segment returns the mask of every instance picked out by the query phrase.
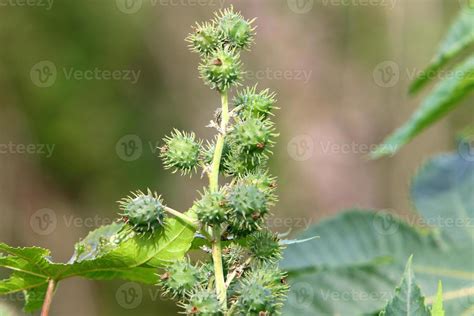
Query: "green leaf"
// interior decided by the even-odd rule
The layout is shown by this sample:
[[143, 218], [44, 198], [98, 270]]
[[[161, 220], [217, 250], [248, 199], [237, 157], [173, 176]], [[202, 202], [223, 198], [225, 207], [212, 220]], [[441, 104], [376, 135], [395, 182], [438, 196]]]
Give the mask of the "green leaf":
[[413, 182], [411, 192], [416, 208], [423, 217], [425, 223], [438, 229], [442, 234], [444, 239], [452, 245], [462, 247], [465, 245], [474, 243], [474, 232], [473, 228], [474, 210], [474, 160], [469, 160], [460, 155], [442, 155], [432, 159], [423, 166], [417, 174]]
[[431, 315], [434, 316], [445, 316], [445, 314], [443, 306], [443, 296], [442, 283], [440, 280], [438, 284], [438, 289], [435, 301], [434, 302], [431, 311]]
[[430, 63], [430, 64], [412, 84], [410, 88], [410, 93], [416, 93], [422, 88], [433, 78], [439, 73], [440, 69], [457, 56], [474, 44], [474, 10], [468, 8], [465, 10], [461, 11], [459, 15], [449, 31], [446, 37], [442, 43], [436, 55]]
[[[25, 299], [25, 311], [32, 312], [40, 307], [45, 296], [48, 282], [48, 276], [52, 271], [50, 267], [50, 262], [45, 258], [50, 255], [48, 250], [36, 247], [24, 248], [16, 248], [0, 243], [0, 267], [6, 268], [14, 271], [8, 278], [0, 281], [0, 295], [9, 295], [18, 292], [23, 292]], [[1, 254], [7, 255], [2, 256]]]
[[24, 297], [25, 301], [24, 310], [27, 312], [31, 313], [42, 308], [43, 303], [46, 296], [48, 285], [47, 283], [46, 283], [42, 285], [37, 287], [32, 288], [26, 291], [24, 291]]
[[124, 280], [153, 284], [157, 283], [156, 267], [166, 265], [172, 262], [183, 258], [190, 247], [194, 236], [194, 228], [177, 219], [167, 219], [163, 231], [150, 238], [136, 235], [122, 224], [114, 224], [102, 227], [92, 232], [83, 240], [76, 245], [75, 253], [68, 264], [54, 263], [49, 260], [50, 252], [45, 249], [35, 247], [23, 248], [14, 248], [0, 242], [0, 267], [6, 268], [13, 271], [9, 278], [0, 281], [0, 295], [6, 295], [17, 292], [24, 291], [25, 295], [25, 310], [34, 311], [42, 306], [49, 279], [57, 281], [76, 276], [99, 280], [125, 279]]
[[375, 159], [389, 155], [393, 155], [400, 150], [401, 147], [409, 142], [416, 136], [434, 123], [458, 105], [460, 100], [466, 96], [474, 88], [474, 55], [454, 70], [455, 75], [443, 80], [425, 100], [408, 121], [391, 135], [385, 139], [383, 143], [371, 153], [371, 158]]
[[401, 315], [412, 316], [429, 316], [430, 314], [427, 309], [424, 302], [424, 298], [418, 285], [416, 284], [414, 274], [412, 270], [412, 257], [410, 257], [406, 266], [403, 278], [400, 284], [395, 291], [395, 295], [380, 314], [380, 316], [397, 316]]
[[[116, 227], [99, 228], [100, 232], [92, 232], [81, 245], [88, 245], [91, 250], [91, 254], [78, 253], [77, 249], [81, 247], [76, 247], [76, 261], [72, 264], [67, 266], [56, 276], [60, 279], [75, 276], [80, 276], [93, 279], [115, 279], [119, 278], [127, 280], [153, 284], [157, 282], [156, 272], [154, 268], [166, 265], [182, 258], [190, 248], [194, 235], [194, 228], [178, 219], [167, 219], [164, 226], [164, 230], [156, 234], [152, 239], [121, 230]], [[112, 245], [105, 243], [105, 253], [97, 245], [104, 232], [106, 234], [106, 238]], [[118, 238], [118, 247], [113, 245]]]
[[[322, 221], [297, 237], [304, 238], [319, 235], [319, 239], [300, 244], [293, 245], [285, 250], [282, 268], [289, 271], [289, 280], [291, 287], [289, 298], [284, 311], [284, 315], [361, 315], [378, 313], [390, 298], [403, 273], [405, 264], [410, 255], [414, 254], [412, 269], [417, 275], [418, 283], [431, 303], [436, 294], [436, 285], [440, 279], [445, 290], [444, 307], [448, 315], [468, 315], [468, 311], [474, 309], [474, 257], [472, 253], [472, 239], [452, 241], [448, 234], [440, 234], [436, 230], [412, 226], [385, 211], [376, 212], [353, 210]], [[435, 200], [438, 194], [442, 194], [441, 187], [450, 192], [463, 192], [469, 188], [461, 189], [455, 187], [467, 185], [462, 181], [449, 181], [446, 174], [457, 173], [457, 169], [471, 172], [461, 166], [466, 162], [459, 160], [456, 154], [443, 159], [452, 162], [443, 164], [445, 171], [434, 173], [427, 181], [423, 180], [424, 169], [431, 170], [441, 158], [433, 158], [419, 174], [423, 178], [414, 180], [414, 185], [420, 186], [416, 191], [422, 190], [422, 182], [440, 191], [429, 191]], [[437, 200], [439, 209], [454, 210], [460, 204], [459, 195], [453, 199], [445, 198]], [[420, 218], [415, 223], [424, 223], [426, 219]], [[456, 211], [451, 217], [456, 220]], [[468, 234], [459, 234], [467, 238]]]

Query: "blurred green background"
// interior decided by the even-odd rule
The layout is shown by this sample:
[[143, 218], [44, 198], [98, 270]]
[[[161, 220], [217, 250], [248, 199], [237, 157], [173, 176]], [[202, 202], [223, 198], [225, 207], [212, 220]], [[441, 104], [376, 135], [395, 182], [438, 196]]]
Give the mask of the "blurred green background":
[[[67, 261], [72, 253], [74, 243], [90, 230], [114, 220], [118, 211], [116, 201], [132, 190], [150, 188], [162, 194], [168, 205], [181, 210], [188, 208], [206, 181], [198, 176], [189, 179], [164, 172], [156, 151], [162, 139], [173, 128], [195, 131], [202, 138], [210, 138], [214, 131], [206, 127], [219, 101], [218, 95], [203, 85], [197, 74], [198, 57], [188, 51], [184, 40], [194, 22], [209, 19], [214, 11], [232, 4], [248, 18], [257, 17], [258, 35], [252, 52], [242, 55], [248, 73], [245, 83], [277, 91], [280, 109], [276, 117], [280, 135], [271, 169], [279, 179], [280, 201], [269, 224], [275, 231], [296, 233], [321, 218], [351, 207], [390, 209], [405, 215], [412, 210], [407, 190], [410, 178], [422, 161], [432, 154], [453, 149], [455, 127], [472, 120], [467, 107], [461, 108], [407, 146], [394, 158], [370, 162], [365, 156], [383, 137], [409, 117], [421, 99], [409, 99], [406, 92], [409, 81], [427, 64], [464, 0], [241, 0], [105, 0], [101, 1], [5, 0], [0, 3], [0, 241], [15, 245], [37, 245], [51, 249], [56, 261]], [[76, 279], [61, 283], [53, 304], [52, 315], [176, 315], [174, 304], [162, 298], [156, 288], [121, 282], [101, 283]], [[21, 296], [0, 297], [20, 315]]]

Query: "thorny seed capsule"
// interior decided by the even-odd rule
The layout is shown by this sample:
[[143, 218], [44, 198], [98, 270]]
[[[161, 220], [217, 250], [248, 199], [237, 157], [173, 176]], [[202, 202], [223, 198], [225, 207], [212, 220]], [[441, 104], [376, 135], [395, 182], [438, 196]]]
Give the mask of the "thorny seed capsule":
[[219, 48], [215, 51], [200, 64], [199, 69], [201, 77], [207, 85], [209, 85], [212, 89], [216, 89], [219, 91], [226, 91], [233, 85], [238, 84], [242, 77], [241, 63], [239, 53], [227, 46], [223, 48]]
[[249, 87], [242, 91], [237, 94], [237, 96], [234, 100], [234, 104], [238, 111], [239, 116], [244, 119], [253, 118], [267, 118], [275, 107], [275, 93], [270, 93], [268, 89], [261, 91], [258, 94], [256, 91], [256, 86], [253, 87]]
[[199, 159], [201, 148], [201, 144], [195, 140], [195, 133], [184, 133], [177, 130], [174, 130], [172, 134], [164, 139], [165, 145], [161, 147], [160, 154], [163, 160], [164, 165], [166, 169], [174, 169], [173, 173], [180, 170], [182, 174], [186, 174], [196, 169], [199, 163]]
[[156, 194], [148, 190], [146, 194], [140, 191], [132, 192], [132, 196], [127, 197], [118, 202], [123, 213], [120, 214], [128, 225], [130, 225], [134, 231], [140, 234], [153, 233], [163, 227], [165, 215], [164, 207], [161, 198]]
[[232, 7], [223, 10], [216, 14], [215, 22], [221, 42], [236, 48], [243, 49], [248, 49], [251, 45], [253, 41], [255, 28], [252, 26], [253, 20], [249, 21], [245, 20], [241, 14], [234, 11]]
[[189, 48], [194, 52], [198, 53], [204, 56], [208, 55], [216, 49], [219, 45], [219, 35], [214, 23], [204, 22], [206, 23], [200, 24], [196, 23], [196, 26], [194, 27], [195, 31], [188, 36], [186, 40], [189, 44]]
[[163, 289], [165, 294], [169, 295], [172, 297], [178, 297], [182, 298], [197, 285], [207, 280], [206, 276], [200, 268], [191, 264], [187, 258], [182, 260], [176, 261], [170, 266], [168, 268], [166, 272], [160, 276], [159, 280], [159, 284]]
[[210, 192], [206, 189], [199, 200], [194, 203], [193, 209], [196, 213], [198, 218], [201, 222], [205, 224], [212, 225], [220, 224], [226, 220], [227, 207], [227, 203], [225, 199], [224, 189], [222, 189], [216, 192]]
[[182, 305], [188, 315], [199, 316], [223, 316], [222, 308], [215, 292], [204, 288], [198, 288], [187, 295], [187, 301]]

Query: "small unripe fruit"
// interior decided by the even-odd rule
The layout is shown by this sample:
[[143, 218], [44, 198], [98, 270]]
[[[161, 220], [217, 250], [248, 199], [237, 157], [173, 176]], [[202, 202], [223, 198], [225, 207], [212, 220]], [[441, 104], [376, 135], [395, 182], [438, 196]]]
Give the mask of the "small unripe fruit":
[[267, 118], [271, 113], [274, 108], [275, 101], [275, 97], [274, 93], [270, 93], [268, 89], [262, 91], [258, 93], [256, 91], [256, 86], [247, 88], [245, 90], [240, 92], [234, 100], [235, 106], [239, 108], [238, 112], [240, 116], [244, 119], [253, 118]]
[[164, 140], [165, 144], [161, 149], [160, 156], [162, 157], [164, 165], [166, 169], [174, 169], [173, 173], [180, 170], [182, 174], [186, 174], [196, 169], [199, 163], [199, 158], [201, 146], [195, 139], [195, 133], [184, 133], [177, 130], [174, 130], [171, 136], [166, 137]]
[[238, 84], [242, 77], [241, 63], [239, 58], [239, 54], [234, 50], [227, 47], [219, 48], [206, 58], [199, 67], [199, 69], [201, 76], [207, 85], [209, 85], [212, 89], [216, 89], [221, 92], [226, 91], [233, 85]]
[[237, 176], [245, 174], [256, 170], [256, 168], [264, 166], [266, 158], [261, 155], [255, 154], [250, 154], [246, 152], [242, 152], [236, 147], [236, 143], [227, 155], [223, 163], [223, 171], [226, 175], [231, 176]]
[[282, 258], [282, 248], [280, 244], [277, 236], [269, 231], [266, 230], [262, 231], [258, 231], [249, 236], [248, 242], [248, 246], [250, 250], [252, 256], [260, 262], [265, 262], [274, 263], [278, 261]]
[[119, 201], [119, 204], [122, 211], [121, 216], [126, 223], [131, 226], [134, 231], [140, 234], [153, 233], [163, 227], [165, 215], [164, 207], [161, 198], [156, 194], [148, 190], [147, 195], [140, 191], [135, 192], [130, 196]]
[[200, 200], [196, 201], [193, 208], [199, 220], [203, 223], [209, 225], [216, 225], [220, 224], [226, 220], [226, 214], [228, 209], [225, 195], [222, 189], [216, 192], [210, 192], [205, 190]]
[[225, 266], [228, 270], [233, 268], [242, 263], [243, 260], [246, 254], [246, 251], [241, 245], [237, 244], [231, 244], [223, 249], [223, 261], [225, 265]]
[[273, 145], [272, 137], [276, 136], [272, 122], [268, 120], [262, 121], [255, 118], [250, 118], [250, 119], [240, 122], [234, 127], [230, 136], [233, 142], [240, 148], [241, 152], [248, 153], [262, 153], [269, 150], [267, 149]]
[[169, 295], [174, 298], [175, 297], [183, 297], [196, 286], [205, 281], [206, 281], [205, 275], [201, 271], [199, 268], [191, 264], [188, 259], [184, 259], [175, 262], [167, 268], [166, 272], [160, 276], [159, 281], [159, 285], [161, 285], [164, 291], [164, 294]]
[[190, 294], [187, 302], [183, 306], [187, 315], [198, 316], [223, 316], [222, 308], [215, 292], [207, 289], [197, 289]]
[[222, 11], [216, 15], [215, 23], [216, 23], [220, 38], [224, 45], [230, 45], [233, 47], [241, 49], [248, 49], [253, 41], [255, 28], [252, 25], [253, 21], [248, 21], [243, 18], [241, 14], [233, 11], [233, 7]]
[[260, 190], [265, 193], [268, 201], [272, 204], [278, 200], [274, 192], [277, 186], [276, 178], [269, 175], [268, 172], [258, 170], [256, 171], [247, 173], [240, 178], [239, 182], [245, 184], [250, 185], [254, 185]]
[[275, 305], [275, 300], [270, 289], [264, 287], [257, 283], [248, 283], [241, 285], [239, 292], [239, 297], [237, 301], [237, 311], [239, 316], [255, 316], [268, 315], [273, 315], [277, 308]]
[[206, 22], [201, 25], [196, 23], [195, 31], [188, 36], [186, 40], [189, 44], [191, 51], [196, 52], [204, 56], [211, 54], [217, 48], [219, 44], [219, 37], [217, 29], [213, 23]]
[[268, 212], [268, 204], [264, 193], [255, 186], [253, 185], [241, 185], [241, 184], [233, 187], [229, 195], [229, 205], [232, 210], [230, 213], [230, 225], [234, 231], [243, 231], [248, 232], [253, 231], [259, 228], [263, 221], [264, 217]]
[[258, 264], [252, 268], [252, 270], [248, 272], [245, 278], [244, 282], [251, 283], [257, 283], [270, 289], [271, 289], [273, 295], [278, 299], [284, 298], [287, 293], [289, 289], [287, 282], [287, 275], [279, 269], [276, 263], [274, 264]]
[[241, 281], [238, 293], [239, 297], [237, 303], [239, 315], [271, 315], [280, 314], [281, 309], [289, 287], [286, 283], [286, 275], [279, 270], [276, 265], [257, 265], [252, 268]]

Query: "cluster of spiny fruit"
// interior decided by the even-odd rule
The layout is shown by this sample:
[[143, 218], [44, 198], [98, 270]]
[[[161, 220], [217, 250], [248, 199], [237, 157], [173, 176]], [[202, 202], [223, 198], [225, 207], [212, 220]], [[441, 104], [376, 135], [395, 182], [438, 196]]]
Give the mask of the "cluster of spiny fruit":
[[[229, 114], [230, 122], [222, 131], [220, 112], [216, 112], [214, 124], [225, 137], [218, 171], [231, 180], [216, 190], [205, 189], [190, 211], [197, 219], [201, 228], [206, 231], [219, 227], [224, 245], [222, 253], [224, 275], [226, 276], [227, 304], [220, 302], [215, 289], [214, 269], [212, 263], [191, 263], [188, 258], [171, 264], [160, 277], [160, 284], [166, 294], [178, 300], [188, 315], [254, 315], [263, 316], [279, 314], [288, 290], [284, 273], [278, 269], [278, 262], [281, 258], [282, 247], [278, 236], [265, 228], [265, 220], [277, 198], [275, 194], [276, 182], [267, 172], [267, 162], [275, 135], [274, 126], [270, 119], [272, 111], [275, 107], [275, 96], [267, 90], [257, 91], [256, 86], [237, 93], [233, 101], [234, 105]], [[242, 74], [239, 51], [249, 49], [255, 34], [252, 22], [230, 8], [217, 13], [213, 21], [195, 25], [194, 31], [187, 39], [192, 51], [199, 53], [202, 59], [199, 69], [201, 76], [208, 85], [222, 94], [239, 84]], [[166, 138], [160, 154], [166, 168], [186, 174], [194, 173], [200, 166], [205, 173], [211, 171], [217, 145], [215, 140], [204, 145], [202, 141], [197, 140], [195, 134], [176, 131]], [[139, 192], [121, 202], [122, 216], [138, 234], [152, 234], [163, 227], [165, 213], [165, 207], [160, 197], [155, 194]], [[204, 251], [211, 251], [205, 245]]]

